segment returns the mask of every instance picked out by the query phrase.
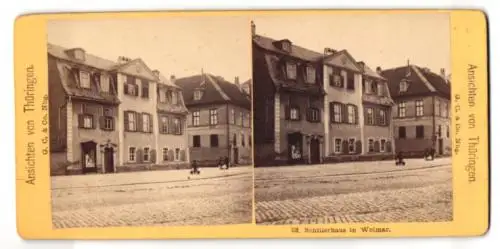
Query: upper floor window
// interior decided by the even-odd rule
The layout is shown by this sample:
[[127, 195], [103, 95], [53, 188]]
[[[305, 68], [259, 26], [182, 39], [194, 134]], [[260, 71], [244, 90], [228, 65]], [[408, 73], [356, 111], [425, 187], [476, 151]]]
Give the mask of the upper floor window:
[[334, 103], [333, 106], [333, 121], [336, 123], [341, 123], [342, 121], [342, 104], [338, 103]]
[[202, 96], [202, 91], [200, 90], [195, 90], [194, 93], [194, 100], [200, 100]]
[[386, 111], [381, 109], [380, 111], [379, 109], [379, 124], [381, 125], [385, 125], [387, 124]]
[[151, 118], [150, 114], [143, 113], [142, 116], [142, 131], [145, 132], [151, 132]]
[[93, 129], [94, 127], [94, 116], [90, 114], [80, 114], [79, 117], [79, 126], [80, 128]]
[[229, 121], [230, 119], [230, 124], [233, 124], [234, 125], [236, 121], [236, 117], [235, 110], [233, 109], [231, 109], [230, 114]]
[[144, 98], [149, 98], [149, 82], [145, 80], [142, 80], [141, 83], [141, 93], [142, 91], [141, 96]]
[[364, 84], [365, 89], [365, 93], [369, 94], [373, 93], [372, 85], [372, 81], [368, 79], [365, 79]]
[[308, 113], [309, 111], [308, 116], [308, 121], [313, 122], [319, 122], [320, 120], [320, 114], [319, 109], [311, 107], [313, 108], [309, 108]]
[[343, 87], [343, 77], [341, 75], [340, 71], [335, 69], [332, 69], [332, 72], [329, 77], [330, 85], [332, 86], [339, 87]]
[[406, 92], [408, 88], [408, 82], [405, 80], [404, 80], [400, 82], [399, 89], [400, 92]]
[[80, 87], [85, 88], [90, 88], [90, 77], [89, 73], [84, 71], [80, 71], [79, 73], [80, 79]]
[[443, 102], [442, 115], [440, 116], [447, 117], [448, 117], [448, 107], [447, 103]]
[[347, 84], [346, 88], [350, 90], [354, 90], [355, 88], [355, 84], [354, 73], [349, 72], [348, 74], [347, 72]]
[[210, 120], [209, 121], [210, 125], [217, 125], [218, 123], [218, 114], [217, 109], [211, 109], [209, 112], [209, 116]]
[[374, 117], [373, 108], [367, 108], [367, 124], [369, 125], [373, 125], [374, 123]]
[[136, 131], [136, 116], [134, 112], [126, 112], [127, 122], [126, 121], [126, 126], [128, 131]]
[[441, 103], [439, 99], [437, 99], [435, 100], [435, 104], [436, 112], [435, 110], [436, 115], [439, 115], [437, 116], [441, 115]]
[[423, 116], [424, 112], [424, 109], [423, 100], [416, 100], [415, 104], [416, 112], [416, 116]]
[[139, 79], [133, 80], [135, 79], [131, 76], [127, 76], [127, 81], [125, 85], [124, 86], [124, 93], [127, 95], [138, 96], [139, 88], [138, 90], [138, 85]]
[[377, 83], [377, 92], [378, 96], [383, 96], [384, 94], [384, 84], [382, 83]]
[[100, 83], [101, 91], [104, 92], [109, 92], [110, 84], [110, 80], [108, 75], [102, 74], [100, 76]]
[[160, 103], [165, 103], [166, 101], [166, 97], [163, 91], [160, 91], [159, 94], [159, 99]]
[[162, 116], [161, 119], [161, 124], [160, 129], [161, 133], [168, 133], [168, 118], [166, 116]]
[[290, 79], [295, 80], [297, 75], [296, 64], [292, 63], [286, 63], [286, 73], [287, 79]]
[[173, 105], [177, 105], [179, 100], [178, 95], [179, 94], [175, 91], [171, 91], [171, 97], [172, 103]]
[[299, 108], [295, 107], [291, 107], [290, 110], [290, 120], [299, 120], [300, 118], [300, 113]]
[[348, 113], [347, 119], [348, 117], [347, 122], [350, 124], [355, 124], [356, 122], [356, 106], [352, 105], [347, 105], [347, 115]]
[[143, 150], [143, 162], [148, 162], [150, 159], [150, 148], [148, 147], [144, 147]]
[[192, 125], [195, 126], [199, 126], [200, 122], [200, 112], [198, 111], [194, 111], [192, 114]]
[[402, 102], [398, 103], [398, 117], [405, 117], [406, 115], [406, 102]]
[[398, 137], [401, 138], [406, 138], [406, 127], [402, 126], [403, 127], [399, 127], [398, 130]]
[[174, 134], [179, 135], [183, 134], [182, 133], [182, 130], [180, 118], [174, 118]]
[[314, 84], [316, 80], [316, 72], [315, 68], [311, 66], [307, 66], [306, 69], [306, 77], [307, 83]]
[[251, 123], [250, 117], [250, 113], [246, 113], [246, 127], [250, 127], [250, 121]]

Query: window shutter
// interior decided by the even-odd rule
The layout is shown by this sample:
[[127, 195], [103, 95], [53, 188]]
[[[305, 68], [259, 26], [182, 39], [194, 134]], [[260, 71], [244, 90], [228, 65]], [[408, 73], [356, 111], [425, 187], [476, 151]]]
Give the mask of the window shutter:
[[83, 114], [78, 114], [78, 126], [79, 128], [83, 128], [84, 126], [84, 118]]
[[167, 120], [167, 134], [172, 134], [173, 132], [174, 127], [173, 126], [172, 118], [168, 117]]
[[358, 108], [357, 106], [353, 106], [354, 110], [355, 120], [355, 124], [359, 124], [359, 117]]
[[150, 154], [150, 160], [152, 163], [156, 163], [156, 151], [155, 149], [151, 149]]
[[100, 129], [105, 129], [105, 118], [104, 116], [100, 116], [99, 119], [99, 125]]
[[180, 160], [182, 161], [186, 161], [186, 151], [184, 150], [180, 150]]
[[136, 84], [134, 84], [135, 90], [135, 96], [139, 96], [139, 86]]
[[347, 105], [343, 104], [341, 104], [341, 109], [342, 119], [343, 123], [348, 123], [348, 116], [347, 109]]
[[114, 132], [115, 128], [115, 121], [114, 117], [111, 117], [111, 130], [113, 130]]
[[80, 88], [80, 83], [79, 83], [80, 81], [79, 72], [78, 68], [72, 68], [71, 70], [71, 74], [73, 77], [74, 83], [76, 87]]
[[306, 112], [306, 119], [307, 121], [311, 121], [311, 110], [309, 107]]
[[143, 156], [142, 150], [141, 148], [137, 148], [136, 151], [136, 162], [138, 163], [142, 163], [143, 161], [143, 159], [142, 154]]
[[378, 141], [374, 141], [374, 152], [380, 152], [380, 142]]
[[342, 153], [345, 154], [349, 154], [348, 143], [348, 141], [346, 140], [342, 140]]
[[285, 108], [285, 119], [288, 120], [290, 119], [290, 110], [291, 110], [289, 105], [286, 105]]
[[365, 119], [364, 117], [364, 124], [366, 125], [370, 124], [368, 122], [368, 111], [367, 113], [368, 108], [364, 107], [363, 110]]
[[159, 116], [157, 117], [159, 133], [163, 133], [162, 128], [163, 127], [162, 122], [162, 116]]
[[150, 114], [148, 114], [149, 124], [149, 133], [152, 133], [153, 131], [153, 124], [152, 115]]
[[141, 132], [143, 131], [143, 126], [142, 113], [135, 113], [136, 121], [136, 131]]
[[125, 83], [124, 86], [124, 94], [129, 94], [128, 89], [128, 87], [129, 83]]
[[125, 129], [123, 130], [127, 131], [131, 131], [129, 129], [128, 123], [129, 123], [128, 117], [129, 111], [124, 111], [124, 125]]
[[96, 127], [96, 118], [95, 120], [96, 115], [91, 115], [92, 125], [92, 129], [95, 129]]
[[334, 106], [333, 102], [330, 102], [329, 105], [330, 121], [332, 124], [334, 121]]
[[362, 142], [359, 140], [358, 139], [355, 143], [355, 150], [356, 154], [361, 154], [362, 152]]
[[334, 76], [335, 75], [331, 74], [329, 76], [329, 82], [330, 86], [334, 86]]

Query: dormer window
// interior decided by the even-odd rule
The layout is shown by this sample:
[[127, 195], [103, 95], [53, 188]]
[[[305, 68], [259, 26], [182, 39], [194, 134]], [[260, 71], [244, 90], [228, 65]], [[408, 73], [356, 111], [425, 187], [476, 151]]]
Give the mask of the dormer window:
[[408, 82], [406, 80], [402, 80], [400, 83], [400, 87], [399, 91], [402, 92], [406, 92], [408, 89]]
[[200, 90], [195, 90], [194, 95], [194, 100], [200, 100], [202, 96], [202, 91]]
[[377, 86], [377, 93], [379, 96], [383, 96], [384, 94], [384, 84], [382, 83], [378, 83]]
[[283, 41], [282, 44], [282, 49], [287, 52], [290, 52], [291, 48], [290, 50], [291, 46], [290, 43], [287, 41]]
[[297, 75], [296, 64], [288, 62], [287, 64], [286, 62], [286, 75], [287, 79], [295, 80]]
[[80, 60], [85, 60], [85, 54], [83, 50], [81, 49], [75, 49], [73, 53], [75, 58], [75, 59]]
[[365, 84], [365, 91], [368, 95], [369, 94], [373, 93], [372, 82], [371, 80], [367, 79], [366, 78], [364, 82]]
[[101, 74], [100, 77], [100, 83], [101, 91], [104, 92], [109, 92], [110, 85], [109, 76], [104, 74]]
[[177, 103], [178, 105], [178, 97], [177, 92], [173, 91], [171, 92], [172, 94], [172, 99], [171, 97], [172, 101], [172, 104], [176, 105]]
[[316, 80], [316, 73], [315, 68], [311, 66], [307, 66], [306, 69], [306, 79], [307, 83], [314, 84]]
[[79, 73], [80, 79], [80, 87], [89, 89], [90, 87], [90, 77], [89, 73], [84, 71], [80, 71]]

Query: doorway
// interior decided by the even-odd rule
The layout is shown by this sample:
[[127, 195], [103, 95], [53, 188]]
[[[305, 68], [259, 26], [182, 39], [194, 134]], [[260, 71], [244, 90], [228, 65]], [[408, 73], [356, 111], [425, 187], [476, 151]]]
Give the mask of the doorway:
[[105, 148], [104, 151], [104, 173], [114, 173], [114, 163], [113, 148]]
[[438, 153], [439, 155], [443, 155], [444, 151], [442, 150], [444, 150], [443, 145], [443, 139], [441, 138], [439, 139], [438, 140]]
[[83, 174], [90, 173], [97, 173], [96, 160], [96, 143], [92, 141], [88, 141], [90, 142], [85, 142], [81, 143], [81, 160], [82, 172]]
[[238, 164], [239, 162], [239, 153], [238, 148], [233, 148], [233, 162], [234, 164]]
[[294, 132], [296, 133], [292, 133], [288, 134], [288, 157], [290, 162], [293, 163], [297, 163], [302, 162], [303, 157], [302, 146], [302, 134], [299, 132]]
[[311, 164], [319, 164], [320, 162], [320, 144], [319, 139], [315, 138], [312, 138], [310, 144], [310, 152]]

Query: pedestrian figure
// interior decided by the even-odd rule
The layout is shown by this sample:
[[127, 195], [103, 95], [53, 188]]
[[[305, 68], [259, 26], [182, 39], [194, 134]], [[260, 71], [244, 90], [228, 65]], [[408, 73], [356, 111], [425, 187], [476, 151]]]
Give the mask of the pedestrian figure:
[[192, 162], [192, 171], [191, 169], [190, 174], [200, 174], [200, 172], [198, 168], [197, 162], [198, 161], [194, 160]]
[[425, 160], [434, 160], [435, 154], [435, 149], [433, 148], [430, 148], [426, 149], [424, 156]]
[[229, 170], [230, 165], [229, 158], [226, 156], [224, 159], [224, 164], [227, 170], [228, 168]]
[[403, 156], [403, 153], [400, 151], [399, 151], [396, 156], [396, 166], [400, 165], [404, 166], [405, 164]]
[[228, 169], [228, 166], [225, 162], [225, 160], [222, 156], [219, 160], [218, 164], [219, 168], [219, 169], [223, 170]]

